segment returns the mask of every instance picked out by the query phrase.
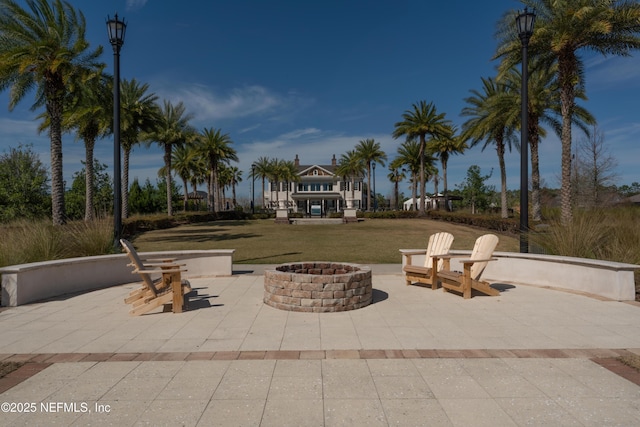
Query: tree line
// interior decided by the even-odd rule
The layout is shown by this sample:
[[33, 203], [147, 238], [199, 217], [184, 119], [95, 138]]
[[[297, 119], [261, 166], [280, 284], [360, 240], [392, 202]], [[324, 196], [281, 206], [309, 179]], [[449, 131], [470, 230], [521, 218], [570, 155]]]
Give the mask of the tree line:
[[[0, 0], [0, 90], [9, 90], [9, 110], [35, 90], [33, 109], [42, 109], [40, 130], [48, 132], [51, 145], [50, 197], [51, 214], [54, 224], [64, 224], [67, 218], [62, 167], [62, 133], [73, 133], [85, 144], [85, 220], [92, 220], [95, 210], [95, 177], [93, 151], [96, 139], [112, 134], [113, 113], [103, 106], [112, 105], [113, 78], [105, 73], [106, 65], [100, 61], [103, 47], [92, 48], [85, 38], [86, 24], [83, 14], [63, 0], [30, 0], [25, 7], [15, 0]], [[540, 219], [540, 183], [538, 147], [548, 128], [559, 136], [562, 144], [561, 197], [562, 221], [570, 222], [576, 193], [571, 187], [577, 175], [572, 167], [572, 133], [574, 126], [588, 137], [597, 120], [576, 101], [586, 100], [583, 62], [578, 54], [586, 50], [608, 55], [625, 55], [640, 47], [640, 6], [637, 2], [590, 0], [555, 1], [547, 0], [523, 0], [523, 4], [536, 10], [536, 24], [529, 46], [531, 58], [528, 64], [528, 100], [529, 146], [531, 150], [532, 217]], [[520, 127], [521, 76], [517, 69], [522, 60], [520, 40], [515, 28], [515, 11], [507, 11], [498, 23], [498, 43], [493, 60], [500, 60], [495, 77], [481, 77], [481, 90], [472, 90], [461, 113], [466, 119], [459, 130], [432, 102], [419, 101], [406, 110], [394, 125], [392, 137], [404, 139], [389, 166], [388, 179], [394, 183], [394, 204], [399, 205], [399, 183], [408, 178], [411, 184], [413, 199], [420, 198], [419, 214], [425, 214], [426, 182], [433, 180], [436, 195], [441, 177], [445, 201], [449, 194], [447, 172], [449, 157], [475, 146], [494, 147], [497, 153], [501, 179], [501, 214], [507, 216], [505, 151], [514, 145], [519, 148], [515, 133]], [[168, 215], [172, 215], [172, 172], [182, 180], [183, 206], [186, 210], [189, 184], [195, 192], [198, 184], [207, 183], [207, 207], [212, 213], [223, 208], [225, 189], [231, 187], [235, 206], [235, 185], [242, 180], [242, 171], [230, 164], [239, 160], [230, 135], [213, 127], [196, 130], [190, 123], [192, 117], [181, 102], [160, 101], [147, 85], [133, 79], [121, 81], [121, 139], [123, 152], [122, 191], [122, 218], [129, 215], [129, 163], [131, 151], [137, 144], [158, 144], [163, 150], [163, 170]], [[387, 156], [373, 139], [365, 139], [341, 156], [336, 173], [346, 180], [365, 175], [370, 190], [372, 164], [386, 165]], [[251, 175], [264, 181], [287, 182], [298, 179], [288, 162], [264, 157], [254, 162]], [[372, 193], [368, 190], [367, 207], [371, 207]], [[434, 164], [440, 162], [442, 177]]]

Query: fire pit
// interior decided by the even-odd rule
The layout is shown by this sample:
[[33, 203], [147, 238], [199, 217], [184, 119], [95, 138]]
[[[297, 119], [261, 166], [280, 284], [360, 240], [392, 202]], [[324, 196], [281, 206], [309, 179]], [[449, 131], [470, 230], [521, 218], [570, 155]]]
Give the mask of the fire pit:
[[303, 312], [335, 312], [352, 310], [364, 307], [370, 304], [372, 300], [372, 284], [370, 267], [362, 266], [356, 264], [325, 262], [307, 262], [280, 265], [273, 270], [265, 270], [264, 289], [264, 303], [273, 307], [284, 310]]

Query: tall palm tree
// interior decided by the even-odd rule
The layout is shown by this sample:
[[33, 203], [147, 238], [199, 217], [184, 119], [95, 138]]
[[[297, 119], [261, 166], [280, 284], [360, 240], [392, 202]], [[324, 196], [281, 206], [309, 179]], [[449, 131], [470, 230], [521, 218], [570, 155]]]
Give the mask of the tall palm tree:
[[[540, 139], [546, 136], [546, 131], [541, 125], [548, 125], [560, 138], [562, 133], [561, 116], [561, 105], [557, 77], [557, 61], [550, 66], [538, 57], [534, 57], [530, 63], [528, 86], [528, 144], [530, 148], [531, 158], [531, 215], [533, 220], [538, 221], [542, 220], [541, 206], [539, 160], [539, 147]], [[510, 89], [501, 102], [510, 117], [506, 119], [520, 127], [521, 114], [520, 105], [522, 75], [517, 68], [513, 68], [504, 75], [503, 81]], [[575, 103], [572, 124], [589, 136], [589, 126], [596, 123], [595, 118], [583, 107]], [[577, 85], [575, 92], [576, 99], [586, 100], [584, 85]]]
[[192, 119], [192, 114], [186, 114], [186, 110], [182, 102], [174, 106], [171, 102], [165, 100], [163, 105], [162, 114], [159, 121], [151, 132], [146, 135], [145, 140], [149, 143], [155, 142], [163, 148], [164, 153], [163, 157], [164, 161], [166, 185], [167, 187], [167, 212], [168, 216], [173, 216], [172, 197], [171, 191], [172, 187], [171, 173], [172, 167], [172, 152], [173, 148], [193, 141], [195, 132], [188, 122]]
[[121, 145], [123, 152], [123, 162], [121, 186], [122, 202], [122, 218], [127, 218], [129, 213], [129, 173], [130, 155], [133, 147], [139, 143], [145, 133], [150, 133], [161, 120], [161, 111], [156, 102], [158, 98], [155, 94], [147, 92], [149, 88], [149, 84], [141, 84], [134, 79], [130, 80], [121, 80], [120, 86], [121, 88], [121, 110], [120, 114], [121, 132]]
[[445, 201], [445, 209], [449, 211], [447, 171], [448, 163], [451, 154], [461, 154], [468, 148], [464, 139], [460, 136], [456, 134], [455, 128], [450, 126], [450, 132], [448, 135], [432, 140], [430, 149], [431, 153], [438, 157], [441, 161], [443, 177], [443, 189]]
[[[271, 183], [270, 188], [272, 194], [275, 190], [275, 203], [277, 209], [280, 205], [279, 201], [280, 183], [284, 181], [284, 176], [287, 172], [286, 171], [285, 160], [275, 158], [270, 160], [267, 169], [267, 177]], [[269, 200], [273, 201], [272, 196]]]
[[420, 183], [421, 187], [420, 191], [421, 195], [419, 215], [425, 216], [425, 197], [426, 193], [425, 188], [426, 181], [425, 176], [426, 135], [434, 139], [446, 136], [448, 132], [449, 121], [445, 119], [445, 113], [437, 113], [435, 106], [431, 103], [425, 101], [421, 101], [417, 104], [413, 104], [413, 109], [405, 111], [402, 116], [403, 120], [394, 124], [395, 129], [392, 135], [396, 139], [404, 135], [408, 140], [418, 138], [420, 145]]
[[[400, 165], [405, 165], [410, 173], [410, 178], [412, 193], [412, 201], [411, 210], [415, 210], [415, 205], [417, 198], [417, 187], [419, 179], [418, 177], [420, 173], [420, 145], [418, 141], [412, 140], [408, 140], [400, 145], [397, 150], [397, 156], [394, 162]], [[434, 160], [430, 157], [427, 162], [430, 163]]]
[[[350, 150], [341, 155], [336, 172], [340, 176], [347, 176], [350, 180], [352, 208], [353, 206], [355, 209], [355, 179], [362, 176], [365, 170], [365, 166], [362, 159], [355, 150]], [[347, 205], [349, 207], [348, 202]]]
[[400, 207], [399, 194], [399, 183], [406, 179], [406, 172], [400, 159], [396, 157], [389, 165], [387, 178], [394, 184], [394, 209], [398, 209]]
[[280, 173], [281, 179], [285, 182], [286, 186], [286, 195], [287, 205], [289, 202], [289, 194], [291, 183], [296, 183], [300, 181], [300, 177], [298, 173], [298, 169], [296, 166], [294, 161], [287, 160], [280, 163], [281, 172]]
[[228, 134], [223, 134], [221, 129], [205, 128], [198, 136], [196, 143], [196, 149], [207, 161], [207, 166], [209, 171], [208, 190], [208, 208], [210, 212], [216, 212], [218, 208], [222, 208], [222, 202], [219, 197], [214, 197], [214, 195], [219, 193], [218, 170], [220, 163], [227, 163], [232, 160], [238, 162], [236, 151], [230, 146], [233, 142]]
[[52, 220], [55, 225], [65, 224], [65, 216], [62, 147], [62, 121], [65, 95], [74, 90], [76, 84], [104, 66], [97, 61], [102, 53], [102, 47], [89, 51], [89, 44], [85, 38], [86, 25], [84, 15], [69, 4], [60, 0], [28, 0], [26, 9], [21, 6], [20, 2], [12, 0], [0, 0], [0, 92], [10, 87], [9, 98], [9, 109], [13, 110], [30, 90], [36, 88], [36, 100], [34, 108], [44, 104], [49, 123], [49, 134], [51, 146], [51, 172]]
[[491, 144], [495, 145], [498, 158], [501, 177], [501, 218], [508, 218], [506, 165], [504, 157], [507, 146], [510, 151], [514, 140], [515, 124], [509, 121], [509, 111], [506, 107], [507, 103], [501, 102], [501, 97], [505, 97], [510, 88], [492, 78], [482, 78], [482, 91], [471, 90], [472, 96], [465, 99], [467, 106], [463, 108], [461, 115], [469, 118], [462, 126], [463, 131], [462, 140], [471, 140], [472, 147], [483, 141], [482, 151]]
[[380, 143], [375, 142], [373, 138], [369, 139], [360, 140], [355, 149], [358, 156], [362, 159], [366, 166], [367, 172], [367, 208], [370, 212], [372, 210], [371, 177], [371, 166], [374, 162], [384, 167], [388, 156], [381, 150]]
[[[111, 114], [104, 112], [103, 106], [112, 102], [112, 92], [110, 88], [111, 78], [105, 75], [100, 70], [74, 84], [75, 90], [67, 94], [64, 101], [64, 110], [62, 120], [62, 129], [66, 132], [75, 131], [77, 139], [82, 140], [85, 146], [85, 211], [84, 220], [88, 222], [94, 220], [94, 191], [95, 187], [94, 158], [94, 151], [96, 139], [105, 136], [111, 132], [110, 128], [113, 122]], [[37, 117], [43, 120], [38, 131], [43, 131], [51, 126], [47, 113], [42, 113]]]
[[[561, 214], [562, 222], [566, 224], [570, 222], [572, 217], [571, 163], [572, 119], [574, 112], [576, 87], [581, 81], [581, 62], [579, 52], [587, 50], [607, 55], [629, 56], [631, 50], [640, 48], [640, 3], [624, 0], [521, 0], [525, 5], [534, 9], [537, 16], [535, 29], [529, 45], [532, 56], [547, 54], [558, 63], [557, 76], [560, 91], [562, 126], [561, 139], [562, 146], [561, 163]], [[495, 57], [504, 59], [499, 69], [505, 72], [521, 61], [521, 44], [514, 29], [513, 14], [504, 17], [500, 25], [499, 34], [500, 41]]]
[[236, 166], [229, 166], [230, 178], [230, 182], [232, 189], [232, 202], [234, 209], [237, 207], [236, 187], [242, 180], [242, 171]]
[[253, 163], [252, 171], [251, 174], [252, 174], [251, 178], [253, 179], [260, 178], [262, 186], [262, 208], [264, 209], [266, 208], [265, 201], [265, 179], [267, 179], [269, 175], [269, 167], [271, 160], [267, 157], [263, 156]]
[[196, 153], [192, 146], [185, 144], [175, 148], [172, 153], [172, 167], [176, 174], [181, 178], [183, 185], [183, 211], [186, 212], [188, 204], [188, 183], [191, 178], [195, 165], [198, 161]]
[[85, 212], [84, 221], [90, 221], [94, 219], [94, 154], [93, 156], [96, 139], [110, 133], [112, 124], [112, 113], [104, 114], [103, 106], [112, 102], [112, 92], [110, 88], [110, 79], [99, 73], [82, 85], [74, 92], [75, 98], [73, 105], [63, 116], [63, 126], [75, 128], [78, 137], [84, 141], [85, 147]]

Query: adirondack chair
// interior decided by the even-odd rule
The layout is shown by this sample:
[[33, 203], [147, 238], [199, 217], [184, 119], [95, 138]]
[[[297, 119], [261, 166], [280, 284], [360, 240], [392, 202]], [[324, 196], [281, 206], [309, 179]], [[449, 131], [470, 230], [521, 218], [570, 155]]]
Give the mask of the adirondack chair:
[[[454, 238], [452, 234], [445, 232], [440, 232], [431, 235], [429, 238], [427, 249], [419, 251], [403, 252], [403, 256], [405, 256], [405, 265], [403, 268], [405, 275], [407, 286], [415, 282], [419, 284], [430, 285], [435, 291], [438, 282], [433, 280], [433, 271], [442, 269], [444, 265], [444, 259], [435, 260], [434, 255], [443, 255], [448, 254]], [[425, 254], [425, 261], [423, 266], [413, 265], [411, 263], [412, 255], [421, 255]]]
[[473, 289], [491, 296], [499, 296], [499, 290], [491, 288], [489, 283], [479, 280], [489, 261], [497, 260], [492, 255], [497, 245], [499, 240], [497, 236], [492, 234], [486, 234], [478, 238], [475, 243], [471, 256], [467, 259], [459, 260], [463, 265], [463, 272], [459, 272], [451, 271], [450, 264], [451, 255], [439, 256], [433, 257], [439, 260], [442, 259], [444, 263], [443, 269], [435, 272], [433, 280], [441, 283], [444, 291], [455, 291], [461, 293], [464, 299], [471, 298]]
[[[181, 279], [181, 273], [187, 271], [182, 268], [185, 264], [174, 264], [175, 258], [163, 258], [148, 260], [153, 262], [143, 262], [131, 243], [122, 238], [120, 242], [132, 263], [127, 265], [134, 267], [133, 274], [139, 274], [143, 283], [142, 287], [130, 293], [129, 297], [125, 299], [125, 304], [132, 304], [131, 315], [142, 315], [163, 305], [166, 312], [170, 305], [174, 313], [182, 312], [189, 300], [184, 296], [191, 291], [190, 282]], [[159, 278], [155, 280], [150, 279], [152, 274], [160, 274]]]

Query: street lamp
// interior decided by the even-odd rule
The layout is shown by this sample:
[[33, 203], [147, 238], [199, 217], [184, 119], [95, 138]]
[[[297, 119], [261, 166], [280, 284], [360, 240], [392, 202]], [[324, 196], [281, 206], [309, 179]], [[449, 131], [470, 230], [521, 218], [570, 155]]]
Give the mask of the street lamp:
[[120, 50], [124, 42], [124, 38], [126, 30], [126, 24], [123, 20], [119, 20], [117, 13], [113, 19], [108, 17], [106, 22], [108, 31], [109, 40], [113, 48], [114, 56], [114, 72], [113, 95], [113, 121], [114, 143], [114, 248], [118, 248], [121, 235], [122, 223], [121, 181], [120, 158], [120, 152], [121, 148], [120, 141], [120, 66], [119, 62]]
[[535, 13], [528, 11], [525, 6], [525, 10], [517, 15], [516, 20], [517, 31], [522, 45], [522, 62], [521, 101], [521, 171], [520, 194], [520, 252], [524, 254], [528, 252], [528, 163], [528, 63], [527, 50], [530, 38], [533, 33], [535, 18]]
[[377, 163], [373, 162], [373, 211], [375, 212], [377, 208], [376, 189], [376, 176], [375, 174], [376, 164]]
[[252, 214], [255, 214], [255, 169], [256, 165], [252, 163], [251, 167], [252, 173], [251, 171], [252, 177], [252, 187], [251, 185], [252, 193], [252, 200], [251, 204], [252, 210]]

